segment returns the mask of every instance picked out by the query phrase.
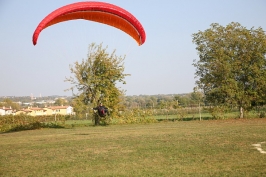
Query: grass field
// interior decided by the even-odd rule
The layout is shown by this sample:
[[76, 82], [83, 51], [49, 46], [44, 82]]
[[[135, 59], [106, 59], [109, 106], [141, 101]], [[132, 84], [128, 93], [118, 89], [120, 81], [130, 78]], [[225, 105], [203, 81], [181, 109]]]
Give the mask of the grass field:
[[[42, 129], [0, 134], [0, 176], [86, 176], [266, 176], [266, 155], [259, 152], [251, 145], [266, 141], [266, 119], [250, 119], [236, 120], [227, 120], [191, 121], [162, 122], [150, 124], [128, 125], [116, 125], [101, 127], [76, 127], [68, 129]], [[266, 151], [266, 144], [262, 143], [261, 147]]]

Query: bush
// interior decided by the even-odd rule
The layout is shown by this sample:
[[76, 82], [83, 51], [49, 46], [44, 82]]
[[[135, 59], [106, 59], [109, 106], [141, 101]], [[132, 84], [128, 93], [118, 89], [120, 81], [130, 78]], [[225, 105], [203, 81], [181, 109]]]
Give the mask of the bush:
[[225, 107], [222, 107], [217, 106], [209, 108], [209, 110], [211, 114], [214, 119], [225, 119], [225, 114], [227, 110]]
[[157, 122], [157, 121], [153, 116], [153, 110], [148, 110], [134, 109], [132, 110], [127, 110], [122, 112], [111, 121], [112, 124], [125, 124], [142, 123], [148, 123]]
[[184, 108], [179, 108], [179, 112], [178, 112], [177, 116], [179, 120], [183, 120], [187, 115], [188, 114], [186, 109]]
[[34, 129], [45, 128], [50, 125], [49, 124], [49, 123], [53, 123], [53, 126], [56, 125], [62, 124], [63, 125], [65, 124], [66, 116], [62, 115], [44, 116], [31, 116], [23, 114], [19, 115], [8, 115], [0, 116], [0, 132], [18, 131], [23, 130], [30, 130]]
[[265, 118], [266, 116], [266, 115], [265, 111], [261, 111], [259, 114], [260, 119], [261, 118]]

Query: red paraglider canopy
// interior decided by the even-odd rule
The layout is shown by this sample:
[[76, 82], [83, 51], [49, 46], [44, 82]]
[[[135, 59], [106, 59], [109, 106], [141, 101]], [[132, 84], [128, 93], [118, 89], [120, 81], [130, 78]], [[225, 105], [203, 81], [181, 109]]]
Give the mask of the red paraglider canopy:
[[35, 31], [33, 35], [33, 44], [36, 45], [37, 43], [38, 37], [42, 30], [52, 25], [62, 22], [70, 20], [82, 19], [87, 20], [93, 21], [109, 25], [117, 28], [123, 31], [129, 35], [136, 40], [139, 45], [141, 45], [145, 42], [146, 38], [145, 31], [141, 24], [132, 14], [125, 10], [117, 6], [108, 3], [100, 2], [79, 2], [70, 4], [57, 9], [48, 15], [40, 22]]

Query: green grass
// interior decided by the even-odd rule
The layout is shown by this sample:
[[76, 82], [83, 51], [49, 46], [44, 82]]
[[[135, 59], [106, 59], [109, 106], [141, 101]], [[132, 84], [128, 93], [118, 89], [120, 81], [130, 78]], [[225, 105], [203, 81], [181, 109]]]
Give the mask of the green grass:
[[65, 122], [65, 126], [66, 126], [69, 127], [67, 126], [77, 127], [90, 126], [94, 124], [95, 123], [91, 120], [68, 120], [66, 121]]
[[[74, 176], [266, 176], [266, 154], [262, 154], [255, 149], [252, 144], [266, 141], [266, 119], [244, 119], [242, 120], [181, 121], [171, 122], [164, 122], [151, 124], [129, 125], [117, 125], [101, 127], [92, 127], [94, 126], [64, 129], [49, 129], [33, 130], [0, 134], [0, 176]], [[266, 148], [264, 143], [261, 148]]]

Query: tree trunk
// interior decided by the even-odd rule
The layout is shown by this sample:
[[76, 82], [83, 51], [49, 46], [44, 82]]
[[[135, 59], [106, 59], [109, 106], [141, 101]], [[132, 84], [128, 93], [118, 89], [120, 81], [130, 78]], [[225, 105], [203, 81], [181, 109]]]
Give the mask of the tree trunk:
[[244, 118], [244, 111], [242, 105], [240, 108], [240, 118]]

